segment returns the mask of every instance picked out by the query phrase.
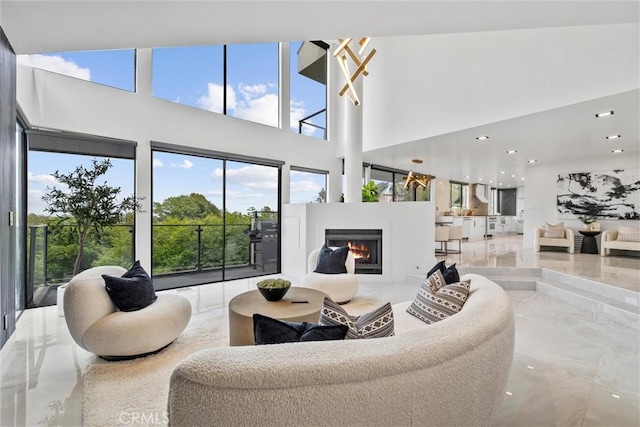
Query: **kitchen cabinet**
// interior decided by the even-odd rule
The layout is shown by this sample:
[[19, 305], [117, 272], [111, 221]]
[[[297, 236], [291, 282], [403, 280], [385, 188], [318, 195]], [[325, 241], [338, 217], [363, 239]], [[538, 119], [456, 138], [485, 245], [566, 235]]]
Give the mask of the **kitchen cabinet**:
[[479, 238], [484, 238], [486, 229], [486, 217], [472, 217], [472, 219], [470, 222], [470, 230], [469, 237], [470, 239]]
[[469, 239], [473, 218], [469, 217], [464, 217], [463, 220], [463, 239]]

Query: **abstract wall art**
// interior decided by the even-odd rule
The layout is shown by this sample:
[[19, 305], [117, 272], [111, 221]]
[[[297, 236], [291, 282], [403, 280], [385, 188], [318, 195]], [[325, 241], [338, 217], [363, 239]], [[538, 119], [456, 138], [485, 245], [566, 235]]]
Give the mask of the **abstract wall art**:
[[557, 186], [557, 201], [558, 217], [563, 218], [576, 218], [582, 216], [589, 216], [599, 219], [625, 219], [636, 220], [640, 219], [640, 169], [626, 169], [609, 171], [573, 173], [558, 175]]

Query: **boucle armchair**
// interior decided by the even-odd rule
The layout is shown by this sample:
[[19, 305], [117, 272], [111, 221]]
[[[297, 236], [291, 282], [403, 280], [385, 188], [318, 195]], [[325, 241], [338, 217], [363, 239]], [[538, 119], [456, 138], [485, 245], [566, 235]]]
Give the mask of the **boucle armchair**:
[[116, 266], [103, 266], [88, 269], [74, 276], [66, 287], [63, 303], [65, 319], [72, 338], [82, 348], [108, 360], [117, 360], [134, 358], [157, 352], [175, 340], [187, 326], [191, 315], [191, 304], [187, 299], [179, 295], [169, 294], [159, 294], [155, 302], [137, 311], [118, 311], [107, 293], [102, 275], [120, 276], [126, 272], [124, 268]]
[[544, 226], [541, 227], [537, 227], [534, 233], [534, 248], [536, 252], [540, 252], [542, 246], [546, 246], [566, 248], [570, 254], [574, 253], [575, 238], [574, 231], [565, 227], [561, 237], [544, 237], [548, 229]]
[[312, 251], [308, 258], [308, 272], [303, 278], [301, 286], [318, 290], [327, 294], [334, 301], [338, 303], [345, 303], [351, 300], [357, 294], [359, 287], [359, 282], [355, 272], [355, 256], [349, 251], [346, 259], [345, 266], [348, 273], [338, 274], [327, 274], [314, 272], [318, 263], [318, 259], [321, 249], [319, 248]]

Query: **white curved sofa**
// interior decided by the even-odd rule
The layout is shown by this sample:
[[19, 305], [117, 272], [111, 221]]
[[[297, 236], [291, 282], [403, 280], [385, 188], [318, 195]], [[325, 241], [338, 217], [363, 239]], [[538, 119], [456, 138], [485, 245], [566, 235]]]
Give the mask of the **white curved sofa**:
[[618, 229], [612, 230], [607, 230], [602, 233], [601, 242], [601, 256], [605, 256], [610, 255], [611, 249], [617, 250], [640, 251], [640, 242], [632, 241], [622, 241], [618, 240]]
[[202, 350], [184, 359], [175, 369], [171, 377], [168, 406], [170, 424], [174, 426], [227, 425], [260, 426], [301, 425], [378, 425], [489, 426], [504, 396], [514, 351], [514, 319], [508, 296], [502, 288], [482, 276], [468, 274], [461, 279], [471, 279], [471, 293], [461, 312], [430, 326], [405, 312], [410, 302], [393, 305], [397, 336], [373, 339], [297, 343], [261, 346], [225, 347]]
[[191, 304], [187, 299], [179, 295], [165, 294], [157, 295], [157, 300], [143, 309], [127, 312], [118, 311], [107, 293], [102, 275], [121, 276], [128, 270], [118, 266], [102, 266], [88, 269], [73, 277], [66, 288], [63, 301], [65, 319], [72, 338], [82, 348], [108, 360], [119, 360], [142, 356], [161, 350], [175, 340], [187, 326], [191, 315]]
[[314, 272], [318, 263], [318, 259], [321, 249], [319, 248], [312, 251], [308, 258], [308, 273], [303, 277], [301, 286], [318, 290], [327, 294], [334, 301], [341, 304], [348, 302], [356, 295], [359, 288], [359, 282], [355, 272], [355, 257], [349, 250], [345, 264], [347, 273], [343, 274], [326, 274]]

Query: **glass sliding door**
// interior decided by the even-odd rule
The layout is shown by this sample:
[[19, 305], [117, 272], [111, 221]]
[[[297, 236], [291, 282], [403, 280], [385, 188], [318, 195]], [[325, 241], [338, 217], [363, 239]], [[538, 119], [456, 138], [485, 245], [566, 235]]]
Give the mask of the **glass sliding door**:
[[279, 271], [279, 219], [278, 215], [280, 184], [280, 168], [219, 158], [162, 151], [153, 149], [153, 211], [152, 272], [156, 289], [167, 289], [275, 273]]
[[[79, 267], [78, 272], [98, 265], [116, 265], [129, 268], [134, 260], [134, 212], [129, 212], [115, 225], [105, 227], [100, 235], [89, 231], [80, 246], [76, 218], [69, 213], [52, 213], [44, 197], [55, 188], [65, 192], [72, 191], [68, 186], [55, 178], [53, 174], [57, 171], [61, 174], [68, 175], [80, 168], [90, 171], [94, 170], [93, 162], [109, 161], [111, 165], [104, 174], [96, 178], [96, 185], [106, 184], [110, 187], [120, 189], [115, 202], [134, 195], [134, 158], [121, 158], [63, 152], [46, 151], [43, 147], [57, 139], [63, 140], [60, 144], [66, 144], [63, 138], [33, 135], [28, 132], [27, 183], [26, 258], [27, 270], [25, 297], [27, 307], [55, 305], [57, 301], [57, 288], [70, 280], [76, 272], [76, 262]], [[65, 146], [73, 148], [75, 140], [69, 139]], [[51, 143], [51, 149], [58, 149], [55, 143]]]

